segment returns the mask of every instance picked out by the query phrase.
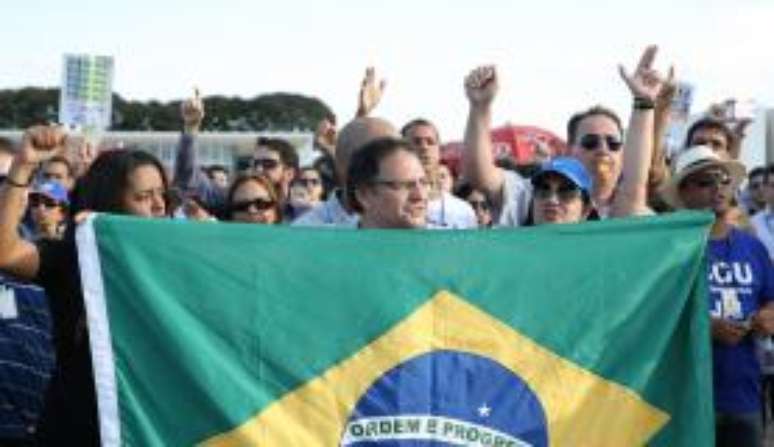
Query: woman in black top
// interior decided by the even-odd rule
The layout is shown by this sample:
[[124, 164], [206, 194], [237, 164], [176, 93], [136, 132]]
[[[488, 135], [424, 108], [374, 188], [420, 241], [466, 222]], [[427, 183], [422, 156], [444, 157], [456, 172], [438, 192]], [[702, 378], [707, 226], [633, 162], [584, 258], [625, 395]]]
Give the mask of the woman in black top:
[[[100, 444], [96, 400], [77, 254], [72, 224], [62, 241], [44, 241], [34, 244], [21, 239], [16, 231], [23, 214], [26, 197], [34, 172], [38, 165], [56, 155], [64, 147], [65, 135], [61, 129], [56, 127], [37, 126], [27, 130], [6, 181], [0, 191], [0, 269], [23, 279], [29, 279], [41, 285], [47, 292], [54, 321], [54, 336], [57, 353], [57, 366], [47, 394], [44, 411], [38, 426], [38, 440], [41, 445], [70, 445], [87, 446]], [[83, 177], [79, 179], [72, 197], [71, 217], [87, 211], [119, 213], [147, 217], [166, 217], [168, 208], [166, 201], [168, 182], [163, 167], [155, 157], [142, 151], [130, 150], [104, 151], [95, 161]]]

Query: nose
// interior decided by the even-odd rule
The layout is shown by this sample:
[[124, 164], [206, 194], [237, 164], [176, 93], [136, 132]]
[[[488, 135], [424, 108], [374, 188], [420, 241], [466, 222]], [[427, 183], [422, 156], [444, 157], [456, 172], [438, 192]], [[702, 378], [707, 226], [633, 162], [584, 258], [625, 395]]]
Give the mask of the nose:
[[166, 203], [165, 198], [163, 193], [153, 193], [152, 210], [153, 214], [159, 216], [165, 214], [166, 210]]

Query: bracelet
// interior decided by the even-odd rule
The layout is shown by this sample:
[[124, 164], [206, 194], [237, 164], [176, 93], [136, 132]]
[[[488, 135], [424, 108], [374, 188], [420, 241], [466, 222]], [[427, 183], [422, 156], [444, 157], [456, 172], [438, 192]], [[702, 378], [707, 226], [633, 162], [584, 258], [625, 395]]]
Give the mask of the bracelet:
[[10, 186], [20, 188], [26, 188], [32, 185], [32, 176], [30, 177], [26, 183], [21, 183], [14, 181], [9, 175], [7, 178], [6, 176], [4, 183]]
[[634, 99], [633, 108], [636, 110], [653, 110], [655, 107], [655, 102], [650, 99], [642, 97], [635, 97]]

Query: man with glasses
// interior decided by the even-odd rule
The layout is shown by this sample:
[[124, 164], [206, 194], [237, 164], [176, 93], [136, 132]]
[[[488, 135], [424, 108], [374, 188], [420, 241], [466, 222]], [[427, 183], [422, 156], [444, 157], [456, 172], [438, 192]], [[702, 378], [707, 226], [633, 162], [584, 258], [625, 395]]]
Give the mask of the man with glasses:
[[428, 222], [431, 227], [442, 229], [469, 229], [478, 227], [476, 216], [472, 208], [464, 201], [454, 196], [450, 193], [442, 190], [440, 170], [441, 166], [440, 141], [438, 130], [434, 124], [427, 120], [419, 118], [411, 121], [405, 125], [401, 131], [402, 136], [417, 153], [424, 167], [431, 185], [430, 192], [430, 199], [428, 213]]
[[360, 213], [359, 228], [397, 228], [408, 229], [425, 228], [427, 224], [427, 214], [430, 183], [417, 153], [403, 141], [395, 138], [381, 138], [367, 144], [353, 155], [349, 166], [347, 192], [349, 200], [355, 210]]
[[279, 138], [258, 137], [253, 160], [253, 168], [256, 174], [262, 175], [269, 179], [279, 194], [280, 200], [283, 204], [287, 202], [290, 189], [290, 184], [295, 177], [299, 167], [299, 159], [296, 150], [290, 143], [283, 139]]
[[713, 211], [715, 216], [707, 252], [709, 304], [713, 345], [713, 366], [716, 421], [716, 446], [761, 446], [761, 371], [756, 355], [756, 340], [774, 334], [774, 270], [765, 248], [757, 239], [731, 225], [725, 215], [732, 210], [731, 202], [735, 189], [744, 178], [745, 170], [743, 165], [708, 146], [698, 146], [689, 149], [679, 155], [675, 162], [673, 175], [663, 193], [664, 200], [675, 208]]
[[360, 117], [349, 122], [340, 131], [336, 142], [335, 157], [336, 175], [339, 187], [330, 192], [327, 200], [302, 215], [292, 223], [297, 226], [311, 226], [316, 227], [323, 226], [352, 227], [357, 225], [358, 219], [357, 213], [351, 206], [345, 193], [348, 183], [348, 174], [352, 157], [363, 147], [368, 143], [377, 139], [387, 137], [397, 138], [399, 136], [394, 126], [384, 119], [372, 117]]
[[[610, 110], [597, 106], [573, 116], [568, 123], [568, 142], [572, 155], [583, 164], [593, 180], [591, 199], [596, 217], [605, 218], [647, 213], [647, 183], [652, 154], [655, 100], [665, 80], [652, 68], [657, 49], [654, 45], [644, 51], [634, 72], [630, 75], [620, 66], [620, 74], [633, 97], [633, 108], [627, 132], [627, 151], [623, 150], [622, 126], [617, 116]], [[497, 72], [492, 65], [474, 69], [465, 80], [465, 89], [470, 105], [463, 157], [463, 176], [487, 195], [493, 203], [498, 224], [504, 226], [522, 226], [527, 219], [532, 191], [529, 182], [515, 173], [502, 170], [495, 165], [490, 134], [491, 124], [491, 105], [499, 89]]]

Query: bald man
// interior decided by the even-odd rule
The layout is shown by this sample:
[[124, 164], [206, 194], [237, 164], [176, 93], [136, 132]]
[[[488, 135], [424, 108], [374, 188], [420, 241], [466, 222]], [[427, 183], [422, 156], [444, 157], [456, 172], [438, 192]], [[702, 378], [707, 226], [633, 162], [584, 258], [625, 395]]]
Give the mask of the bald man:
[[316, 227], [323, 226], [346, 227], [356, 227], [359, 217], [346, 201], [344, 192], [347, 184], [347, 173], [352, 155], [366, 144], [379, 138], [390, 137], [400, 138], [399, 133], [393, 125], [384, 119], [371, 117], [360, 117], [351, 121], [342, 128], [338, 136], [335, 153], [335, 162], [338, 186], [325, 202], [318, 205], [295, 220], [291, 225], [298, 226], [309, 226]]

